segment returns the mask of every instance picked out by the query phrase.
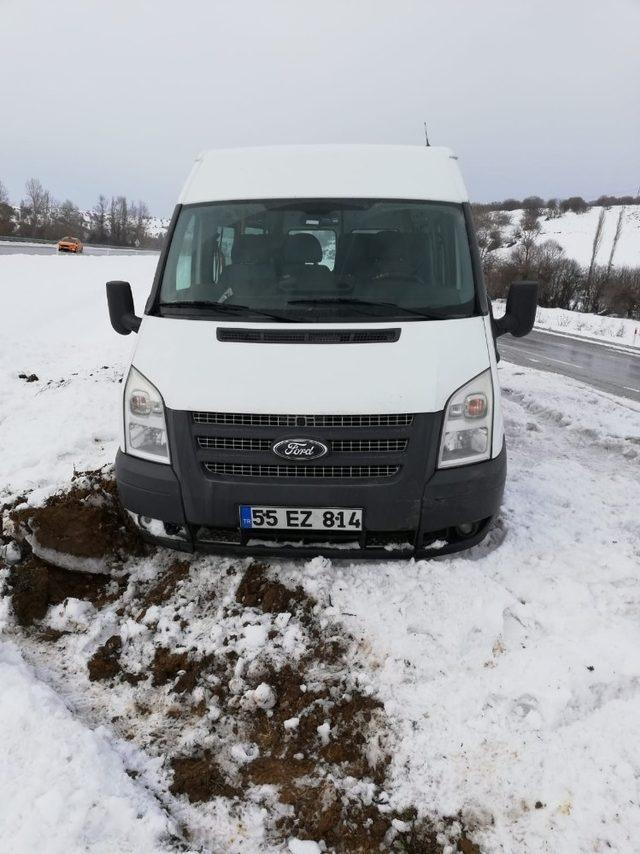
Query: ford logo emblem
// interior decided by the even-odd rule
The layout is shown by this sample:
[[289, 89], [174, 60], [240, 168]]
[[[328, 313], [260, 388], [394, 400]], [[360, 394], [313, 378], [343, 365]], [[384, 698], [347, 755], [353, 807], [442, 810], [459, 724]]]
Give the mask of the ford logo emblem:
[[272, 447], [273, 452], [279, 457], [291, 460], [306, 460], [315, 459], [323, 456], [328, 453], [328, 447], [321, 442], [310, 439], [286, 439], [276, 442]]

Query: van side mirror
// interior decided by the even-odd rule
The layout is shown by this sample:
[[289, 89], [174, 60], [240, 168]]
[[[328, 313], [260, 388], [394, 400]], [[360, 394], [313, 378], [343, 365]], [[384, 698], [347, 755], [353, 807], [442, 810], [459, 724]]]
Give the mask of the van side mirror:
[[127, 335], [131, 332], [137, 332], [141, 323], [141, 318], [135, 315], [134, 303], [130, 283], [123, 281], [108, 281], [106, 285], [108, 307], [111, 325], [118, 334]]
[[521, 337], [526, 335], [532, 330], [536, 316], [538, 284], [532, 281], [516, 281], [511, 284], [507, 298], [506, 311], [503, 317], [495, 320], [493, 324], [496, 337], [509, 333], [515, 337]]

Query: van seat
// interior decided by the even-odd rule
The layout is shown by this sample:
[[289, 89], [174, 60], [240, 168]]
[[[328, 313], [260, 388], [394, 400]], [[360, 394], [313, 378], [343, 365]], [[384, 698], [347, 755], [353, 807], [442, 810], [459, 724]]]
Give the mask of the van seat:
[[232, 264], [222, 269], [219, 284], [223, 290], [230, 288], [235, 291], [243, 286], [256, 281], [264, 283], [275, 283], [276, 276], [271, 247], [266, 235], [243, 235], [234, 241], [231, 252]]
[[288, 235], [285, 240], [282, 255], [283, 260], [282, 271], [284, 279], [289, 277], [304, 289], [332, 287], [333, 275], [327, 266], [320, 264], [323, 254], [322, 247], [317, 237], [307, 231]]

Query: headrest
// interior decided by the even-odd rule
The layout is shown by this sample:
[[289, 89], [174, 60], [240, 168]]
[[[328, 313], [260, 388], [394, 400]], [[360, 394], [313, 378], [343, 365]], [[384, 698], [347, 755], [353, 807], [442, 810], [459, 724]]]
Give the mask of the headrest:
[[231, 259], [234, 264], [249, 264], [268, 263], [271, 259], [271, 252], [268, 238], [264, 235], [260, 235], [244, 234], [234, 241], [231, 252]]
[[293, 264], [316, 263], [321, 262], [323, 253], [321, 245], [319, 241], [314, 235], [304, 232], [288, 235], [285, 241], [283, 255], [284, 264]]

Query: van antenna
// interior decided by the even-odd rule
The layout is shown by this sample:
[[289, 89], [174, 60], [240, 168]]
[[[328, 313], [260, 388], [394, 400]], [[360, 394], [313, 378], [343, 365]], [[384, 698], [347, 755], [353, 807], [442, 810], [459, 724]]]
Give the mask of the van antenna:
[[425, 121], [424, 124], [425, 144], [429, 148], [430, 144], [428, 136], [427, 125]]

